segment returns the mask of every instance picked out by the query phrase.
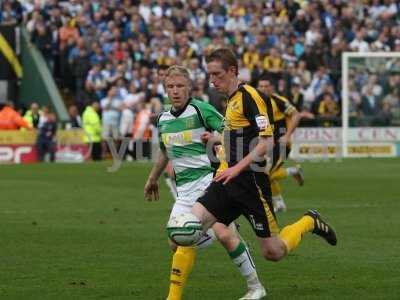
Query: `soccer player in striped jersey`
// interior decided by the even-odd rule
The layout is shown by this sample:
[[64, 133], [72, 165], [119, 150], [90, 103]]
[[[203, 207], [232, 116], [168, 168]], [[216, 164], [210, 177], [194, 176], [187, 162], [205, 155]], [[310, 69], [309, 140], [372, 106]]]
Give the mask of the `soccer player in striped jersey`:
[[279, 230], [272, 204], [269, 179], [265, 171], [265, 155], [273, 148], [273, 119], [271, 103], [269, 99], [250, 85], [240, 85], [238, 77], [238, 62], [234, 53], [230, 49], [222, 48], [214, 51], [206, 57], [207, 71], [211, 82], [218, 91], [227, 95], [228, 97], [222, 143], [224, 149], [226, 165], [222, 164], [212, 182], [205, 192], [193, 206], [192, 212], [201, 222], [205, 231], [216, 222], [229, 224], [240, 216], [245, 216], [251, 225], [258, 239], [263, 257], [268, 260], [278, 261], [285, 257], [297, 247], [306, 233], [313, 233], [324, 239], [332, 246], [337, 245], [337, 238], [334, 229], [326, 222], [322, 218], [316, 210], [309, 210], [295, 222]]
[[[185, 68], [178, 66], [173, 66], [168, 69], [164, 82], [167, 93], [172, 105], [171, 109], [160, 114], [157, 125], [160, 139], [160, 150], [158, 160], [153, 167], [144, 189], [145, 198], [151, 201], [159, 198], [158, 180], [168, 162], [172, 162], [177, 189], [177, 199], [172, 209], [170, 216], [171, 217], [183, 212], [190, 212], [197, 199], [201, 196], [212, 181], [214, 172], [206, 147], [202, 140], [202, 136], [209, 131], [223, 131], [224, 117], [217, 112], [215, 108], [208, 104], [197, 100], [191, 99], [189, 95], [191, 87], [189, 72]], [[247, 281], [248, 291], [242, 299], [262, 299], [266, 294], [265, 288], [260, 282], [253, 262], [245, 243], [237, 232], [233, 223], [225, 225], [216, 222], [212, 228], [216, 237], [226, 249], [233, 262], [238, 268], [241, 274]], [[172, 262], [168, 300], [177, 300], [182, 298], [182, 292], [195, 260], [196, 248], [205, 246], [212, 242], [211, 233], [199, 241], [195, 247], [178, 247], [170, 242], [171, 248], [175, 251]]]

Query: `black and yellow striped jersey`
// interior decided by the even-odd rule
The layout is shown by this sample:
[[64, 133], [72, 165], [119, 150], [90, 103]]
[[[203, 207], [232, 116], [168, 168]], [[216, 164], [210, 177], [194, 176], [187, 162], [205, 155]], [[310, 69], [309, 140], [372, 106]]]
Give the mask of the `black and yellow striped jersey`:
[[271, 102], [266, 96], [250, 85], [242, 85], [228, 98], [225, 116], [225, 126], [223, 134], [223, 143], [225, 158], [227, 165], [222, 163], [220, 168], [234, 165], [252, 151], [257, 144], [258, 136], [266, 137], [273, 136], [273, 116]]
[[283, 136], [286, 132], [289, 119], [292, 114], [297, 111], [295, 107], [289, 102], [289, 100], [284, 97], [277, 94], [270, 94], [270, 98], [272, 106], [274, 123], [274, 137], [276, 141], [279, 137]]

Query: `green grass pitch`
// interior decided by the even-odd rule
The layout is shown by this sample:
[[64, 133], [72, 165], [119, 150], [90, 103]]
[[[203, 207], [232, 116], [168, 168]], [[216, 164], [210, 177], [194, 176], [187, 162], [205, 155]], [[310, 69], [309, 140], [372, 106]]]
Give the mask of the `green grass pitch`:
[[[111, 162], [97, 164], [67, 165], [60, 164], [10, 165], [0, 165], [0, 299], [59, 299], [122, 299], [153, 300], [165, 299], [168, 285], [170, 260], [171, 255], [167, 245], [165, 227], [172, 200], [163, 182], [161, 182], [161, 200], [157, 203], [148, 203], [143, 198], [143, 186], [151, 165], [144, 163], [126, 163], [115, 173], [106, 172]], [[260, 278], [269, 290], [269, 299], [400, 299], [400, 159], [355, 159], [335, 162], [303, 163], [307, 183], [298, 188], [290, 178], [283, 183], [284, 194], [289, 210], [277, 216], [281, 227], [297, 219], [309, 208], [316, 208], [335, 226], [338, 236], [338, 246], [332, 247], [317, 237], [307, 234], [296, 251], [278, 263], [264, 261], [260, 255], [257, 242], [246, 221], [241, 219], [241, 232], [251, 246]], [[197, 260], [185, 291], [185, 300], [228, 300], [240, 298], [245, 292], [244, 282], [220, 245], [215, 245], [198, 253]]]

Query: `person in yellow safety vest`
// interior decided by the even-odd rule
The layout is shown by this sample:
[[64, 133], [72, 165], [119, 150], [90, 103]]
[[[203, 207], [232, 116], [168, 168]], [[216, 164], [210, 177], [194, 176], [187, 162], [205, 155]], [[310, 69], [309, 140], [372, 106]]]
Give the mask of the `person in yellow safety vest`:
[[100, 105], [98, 102], [94, 102], [90, 105], [86, 106], [84, 111], [82, 117], [83, 128], [85, 132], [85, 138], [84, 136], [85, 141], [91, 148], [91, 157], [93, 161], [98, 161], [102, 159], [102, 152], [101, 137], [102, 127], [100, 118], [99, 113], [100, 109]]
[[26, 111], [23, 118], [30, 126], [31, 127], [37, 129], [39, 124], [40, 118], [42, 113], [39, 109], [39, 107], [38, 103], [34, 102], [30, 105], [30, 109]]

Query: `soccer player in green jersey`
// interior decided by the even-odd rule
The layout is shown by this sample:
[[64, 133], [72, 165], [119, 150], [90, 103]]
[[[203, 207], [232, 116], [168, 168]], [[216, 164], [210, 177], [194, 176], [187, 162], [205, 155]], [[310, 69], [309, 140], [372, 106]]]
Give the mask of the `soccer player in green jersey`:
[[[195, 201], [201, 196], [212, 181], [214, 172], [206, 147], [202, 140], [202, 136], [208, 132], [213, 131], [223, 131], [224, 118], [209, 104], [190, 98], [191, 83], [188, 70], [179, 66], [171, 66], [166, 73], [164, 83], [172, 108], [160, 114], [157, 124], [160, 142], [160, 150], [158, 160], [153, 167], [144, 189], [145, 198], [149, 200], [158, 200], [159, 196], [158, 180], [168, 162], [171, 161], [175, 176], [177, 191], [177, 199], [172, 209], [170, 218], [184, 212], [190, 212]], [[215, 235], [225, 248], [233, 262], [247, 282], [248, 290], [245, 296], [239, 299], [262, 299], [266, 294], [265, 288], [259, 281], [255, 267], [246, 245], [237, 232], [234, 224], [227, 224], [215, 223], [212, 228]], [[195, 259], [196, 249], [203, 247], [211, 243], [213, 233], [209, 232], [193, 247], [178, 247], [170, 241], [170, 245], [174, 252], [171, 269], [169, 294], [167, 300], [176, 300], [181, 299], [184, 285], [192, 268]]]

